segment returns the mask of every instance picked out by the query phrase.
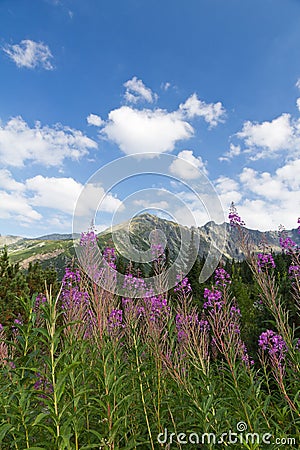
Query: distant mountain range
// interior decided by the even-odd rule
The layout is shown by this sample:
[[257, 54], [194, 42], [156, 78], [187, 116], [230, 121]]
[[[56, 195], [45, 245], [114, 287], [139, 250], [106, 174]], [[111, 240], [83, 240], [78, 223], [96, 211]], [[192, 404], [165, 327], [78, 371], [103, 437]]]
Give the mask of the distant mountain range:
[[[166, 236], [171, 261], [175, 258], [180, 249], [181, 235], [189, 231], [188, 227], [146, 213], [135, 217], [129, 222], [123, 223], [102, 232], [98, 235], [100, 247], [115, 246], [112, 237], [114, 233], [114, 240], [118, 242], [118, 249], [126, 256], [128, 242], [126, 238], [129, 230], [131, 245], [138, 249], [145, 250], [149, 249], [149, 234], [155, 229], [161, 230]], [[18, 236], [0, 236], [0, 248], [6, 245], [12, 262], [19, 262], [22, 268], [27, 268], [30, 262], [40, 261], [43, 266], [52, 264], [56, 267], [62, 269], [68, 260], [75, 257], [74, 243], [71, 234], [50, 234], [32, 239]], [[239, 243], [239, 235], [236, 229], [226, 223], [220, 224], [209, 222], [205, 225], [197, 228], [193, 226], [192, 231], [196, 241], [199, 240], [199, 257], [206, 256], [211, 245], [221, 250], [224, 258], [242, 260], [243, 256]], [[277, 252], [281, 251], [279, 243], [279, 231], [263, 231], [246, 229], [250, 240], [253, 244], [253, 251], [259, 251], [261, 242], [267, 244], [272, 251]], [[296, 229], [287, 231], [288, 235], [300, 246], [300, 236]], [[78, 245], [79, 235], [75, 235], [75, 245]], [[225, 232], [226, 238], [224, 247], [222, 238]]]

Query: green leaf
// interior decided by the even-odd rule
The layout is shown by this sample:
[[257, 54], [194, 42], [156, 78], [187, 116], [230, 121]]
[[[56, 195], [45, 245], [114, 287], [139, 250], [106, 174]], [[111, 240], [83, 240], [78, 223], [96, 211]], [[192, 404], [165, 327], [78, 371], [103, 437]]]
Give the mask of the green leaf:
[[5, 423], [0, 426], [0, 442], [2, 442], [8, 431], [12, 429], [13, 427], [13, 425], [8, 423]]

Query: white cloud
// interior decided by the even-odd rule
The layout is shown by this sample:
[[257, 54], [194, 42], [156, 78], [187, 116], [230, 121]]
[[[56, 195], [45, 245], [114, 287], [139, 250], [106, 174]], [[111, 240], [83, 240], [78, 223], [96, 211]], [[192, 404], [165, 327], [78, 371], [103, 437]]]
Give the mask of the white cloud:
[[238, 203], [242, 199], [242, 195], [240, 191], [240, 187], [238, 183], [234, 180], [228, 177], [224, 176], [220, 176], [215, 183], [216, 190], [219, 196], [224, 211], [227, 211], [232, 201], [233, 202]]
[[233, 158], [240, 155], [241, 151], [241, 147], [238, 145], [234, 145], [232, 142], [230, 145], [230, 150], [224, 154], [224, 156], [217, 158], [221, 161], [228, 161]]
[[244, 168], [242, 173], [240, 175], [240, 180], [242, 183], [244, 188], [248, 189], [252, 193], [256, 194], [270, 201], [283, 199], [283, 197], [287, 197], [289, 194], [289, 192], [285, 185], [276, 175], [272, 176], [269, 172], [265, 172], [259, 173], [254, 170], [250, 168]]
[[101, 119], [101, 117], [95, 114], [89, 114], [89, 115], [86, 120], [87, 120], [88, 125], [92, 125], [97, 127], [101, 127], [105, 122]]
[[289, 189], [295, 190], [300, 189], [300, 180], [299, 176], [300, 170], [300, 159], [298, 159], [288, 163], [282, 167], [277, 169], [276, 171], [276, 175], [280, 181], [281, 180]]
[[207, 175], [207, 170], [203, 161], [201, 157], [196, 157], [193, 155], [193, 151], [189, 150], [182, 150], [178, 155], [179, 159], [175, 159], [170, 166], [170, 172], [175, 175], [187, 180], [192, 179], [198, 178], [201, 172]]
[[53, 70], [53, 66], [50, 61], [53, 57], [49, 47], [41, 42], [37, 42], [30, 40], [22, 40], [20, 44], [6, 45], [2, 50], [15, 62], [18, 67], [26, 67], [24, 68], [34, 69], [38, 67], [41, 67], [47, 70]]
[[151, 110], [147, 109], [139, 110], [126, 106], [114, 110], [109, 113], [109, 120], [101, 131], [107, 138], [116, 143], [125, 154], [143, 154], [151, 152], [157, 153], [161, 153], [173, 150], [177, 141], [190, 138], [193, 134], [193, 130], [192, 126], [181, 118], [175, 113], [170, 113], [164, 110], [159, 109]]
[[75, 204], [82, 188], [81, 184], [77, 182], [72, 178], [67, 178], [45, 177], [39, 175], [26, 180], [26, 184], [27, 192], [31, 194], [30, 203], [35, 206], [49, 208], [58, 210], [68, 214], [72, 214], [74, 209]]
[[161, 89], [165, 91], [166, 91], [171, 87], [171, 83], [170, 82], [166, 82], [161, 84]]
[[300, 112], [300, 98], [297, 98], [296, 103], [298, 109]]
[[179, 110], [183, 116], [189, 119], [193, 119], [195, 117], [203, 117], [206, 122], [212, 127], [216, 126], [220, 122], [224, 120], [225, 111], [221, 102], [207, 104], [207, 103], [203, 101], [198, 99], [196, 92], [187, 99], [185, 103], [179, 105]]
[[24, 190], [24, 184], [17, 181], [13, 179], [11, 172], [6, 169], [0, 169], [0, 188], [2, 188], [9, 191], [20, 191], [20, 192]]
[[239, 189], [239, 187], [238, 183], [234, 180], [228, 177], [224, 176], [220, 176], [216, 181], [218, 192], [223, 193], [231, 192]]
[[77, 130], [57, 124], [52, 127], [46, 126], [41, 126], [40, 122], [36, 122], [32, 128], [19, 116], [11, 119], [4, 125], [0, 126], [0, 162], [5, 165], [18, 167], [22, 167], [26, 161], [31, 161], [42, 164], [46, 166], [60, 166], [65, 158], [69, 158], [73, 160], [77, 160], [88, 153], [88, 149], [93, 148], [97, 148], [96, 142], [84, 135], [81, 131]]
[[17, 192], [9, 193], [5, 191], [0, 191], [0, 219], [11, 219], [27, 224], [32, 222], [41, 220], [42, 218], [41, 214], [40, 214], [31, 207], [26, 198], [23, 194]]
[[[72, 178], [68, 178], [44, 177], [39, 175], [26, 181], [26, 187], [29, 193], [33, 194], [30, 199], [30, 203], [35, 206], [53, 209], [68, 214], [74, 213], [76, 203], [83, 188], [83, 186]], [[103, 199], [99, 207], [99, 211], [110, 212], [114, 212], [116, 208], [121, 206], [122, 202], [111, 194], [106, 195], [104, 190], [101, 186], [93, 184], [88, 184], [85, 188], [83, 196], [80, 201], [77, 211], [80, 215], [88, 215], [90, 211], [96, 210], [99, 202]]]
[[169, 210], [169, 204], [168, 202], [163, 200], [161, 201], [156, 201], [146, 200], [142, 199], [144, 200], [135, 200], [133, 203], [138, 206], [142, 206], [142, 210], [149, 209]]
[[220, 177], [215, 183], [225, 210], [228, 211], [231, 201], [234, 201], [237, 205], [239, 213], [245, 221], [247, 227], [262, 230], [276, 230], [280, 224], [284, 224], [288, 228], [295, 228], [300, 209], [300, 182], [299, 178], [300, 164], [300, 159], [290, 162], [277, 169], [273, 174], [266, 172], [260, 172], [248, 167], [244, 168], [242, 172], [238, 175], [239, 182], [226, 177]]
[[298, 156], [300, 149], [300, 120], [292, 120], [290, 114], [285, 113], [271, 121], [267, 121], [260, 123], [255, 123], [248, 121], [244, 123], [242, 131], [237, 133], [237, 136], [241, 139], [243, 139], [249, 151], [253, 153], [252, 159], [254, 160], [267, 157], [276, 157], [280, 151], [290, 151], [289, 156]]
[[297, 81], [295, 86], [300, 90], [300, 77]]
[[126, 87], [125, 97], [126, 101], [132, 103], [136, 103], [139, 101], [146, 101], [150, 103], [153, 103], [158, 98], [157, 94], [153, 93], [151, 89], [145, 86], [142, 80], [137, 79], [136, 75], [131, 79], [124, 83], [124, 87]]

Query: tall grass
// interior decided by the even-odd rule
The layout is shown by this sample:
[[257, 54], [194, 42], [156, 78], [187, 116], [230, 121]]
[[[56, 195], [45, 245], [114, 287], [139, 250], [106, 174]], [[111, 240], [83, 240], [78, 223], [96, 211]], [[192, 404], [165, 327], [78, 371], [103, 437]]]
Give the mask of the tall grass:
[[[268, 449], [297, 448], [299, 444], [300, 415], [299, 382], [300, 343], [297, 332], [289, 323], [289, 318], [274, 278], [272, 255], [265, 251], [258, 255], [253, 255], [241, 221], [233, 206], [230, 218], [232, 224], [238, 228], [244, 250], [260, 290], [260, 299], [273, 317], [257, 344], [257, 354], [249, 355], [241, 334], [243, 324], [237, 299], [232, 297], [230, 277], [221, 265], [216, 271], [213, 284], [205, 289], [201, 309], [195, 305], [188, 279], [179, 279], [175, 291], [178, 299], [172, 301], [168, 292], [156, 296], [145, 290], [144, 298], [119, 298], [92, 282], [80, 269], [67, 269], [59, 295], [53, 296], [50, 289], [43, 298], [22, 299], [23, 315], [17, 319], [12, 329], [0, 327], [0, 449], [9, 449], [98, 449], [221, 448]], [[283, 250], [289, 252], [292, 258], [290, 274], [293, 280], [291, 295], [299, 308], [299, 286], [300, 276], [299, 249], [283, 235], [281, 243]], [[95, 237], [90, 233], [82, 239], [88, 255], [95, 242]], [[141, 289], [142, 280], [128, 273], [128, 283]], [[106, 251], [110, 267], [115, 267], [114, 252]]]

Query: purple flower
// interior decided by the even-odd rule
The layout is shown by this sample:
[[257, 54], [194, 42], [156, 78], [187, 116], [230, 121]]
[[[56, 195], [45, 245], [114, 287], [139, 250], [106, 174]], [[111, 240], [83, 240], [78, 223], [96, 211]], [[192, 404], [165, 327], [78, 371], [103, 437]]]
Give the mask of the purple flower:
[[277, 334], [272, 330], [267, 330], [261, 334], [258, 341], [258, 345], [263, 349], [261, 350], [267, 351], [270, 357], [277, 360], [279, 365], [281, 362], [283, 360], [288, 349], [286, 344], [284, 340], [281, 335]]
[[291, 278], [295, 278], [295, 279], [299, 278], [300, 280], [300, 266], [298, 265], [291, 265], [289, 268], [289, 274]]
[[111, 268], [116, 269], [116, 263], [115, 265], [116, 260], [116, 256], [115, 249], [112, 247], [106, 247], [103, 252], [103, 257], [108, 264]]
[[280, 237], [279, 242], [280, 240], [280, 245], [283, 250], [292, 250], [297, 244], [289, 237]]
[[123, 323], [123, 311], [119, 309], [113, 309], [110, 314], [108, 318], [108, 326], [109, 330], [124, 328], [125, 325]]
[[232, 202], [230, 208], [229, 214], [228, 216], [230, 223], [231, 226], [241, 226], [241, 227], [245, 226], [245, 223], [238, 214], [237, 211], [236, 206], [235, 208], [234, 202]]
[[231, 283], [230, 276], [225, 270], [224, 268], [220, 267], [215, 270], [215, 277], [214, 275], [215, 280], [215, 284], [224, 287]]
[[149, 298], [145, 298], [146, 308], [150, 313], [150, 321], [154, 322], [159, 319], [160, 319], [163, 314], [169, 312], [170, 308], [167, 304], [167, 299], [160, 295], [158, 296], [153, 296]]
[[92, 309], [89, 296], [87, 292], [83, 292], [80, 290], [78, 285], [81, 279], [79, 270], [77, 268], [75, 272], [68, 268], [67, 268], [62, 282], [63, 286], [60, 297], [61, 301], [61, 306], [65, 323], [76, 321], [81, 322], [74, 326], [74, 332], [81, 334], [86, 338], [91, 335], [95, 324], [95, 315]]
[[254, 360], [250, 359], [249, 356], [247, 348], [245, 344], [246, 343], [242, 343], [241, 345], [242, 355], [242, 361], [244, 361], [246, 365], [247, 366], [254, 365]]
[[181, 276], [180, 274], [176, 276], [177, 281], [174, 290], [174, 292], [181, 292], [184, 294], [190, 293], [192, 289], [191, 286], [187, 277], [182, 278], [182, 274]]
[[163, 259], [165, 259], [164, 250], [164, 248], [162, 244], [158, 243], [152, 243], [151, 246], [151, 252], [154, 259], [158, 259], [160, 256]]
[[81, 278], [79, 269], [76, 269], [74, 272], [72, 269], [68, 268], [65, 269], [65, 274], [63, 278], [62, 283], [63, 287], [67, 287], [69, 288], [76, 284], [80, 282]]
[[276, 267], [275, 264], [273, 257], [271, 254], [259, 253], [257, 256], [257, 263], [259, 272], [261, 272], [263, 268], [267, 268], [269, 267], [274, 268]]
[[204, 298], [208, 300], [203, 304], [203, 308], [206, 309], [210, 308], [214, 309], [215, 307], [219, 310], [221, 309], [224, 303], [225, 302], [221, 301], [222, 295], [221, 291], [214, 289], [210, 290], [206, 287], [204, 290]]
[[240, 317], [241, 315], [240, 309], [235, 306], [232, 306], [230, 310], [231, 315], [234, 316]]
[[80, 246], [85, 247], [97, 247], [97, 237], [94, 231], [92, 229], [91, 231], [84, 233], [84, 231], [81, 235], [80, 244]]
[[21, 320], [17, 319], [16, 320], [15, 318], [14, 323], [21, 326], [22, 324], [23, 326], [23, 322]]

